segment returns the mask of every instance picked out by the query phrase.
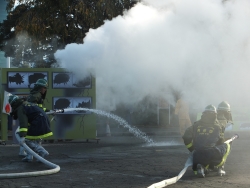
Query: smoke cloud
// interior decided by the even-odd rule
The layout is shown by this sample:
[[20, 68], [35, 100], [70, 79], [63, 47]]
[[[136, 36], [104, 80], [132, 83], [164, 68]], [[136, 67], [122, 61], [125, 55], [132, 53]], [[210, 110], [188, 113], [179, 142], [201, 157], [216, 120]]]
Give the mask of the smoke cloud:
[[182, 92], [184, 98], [195, 108], [203, 109], [210, 104], [218, 105], [221, 101], [226, 100], [231, 104], [232, 110], [249, 108], [250, 102], [247, 98], [250, 94], [250, 87], [248, 86], [250, 65], [250, 21], [250, 1], [246, 0], [237, 1], [231, 0], [184, 0], [145, 0], [128, 11], [123, 16], [119, 16], [109, 21], [105, 21], [104, 25], [96, 29], [90, 29], [84, 40], [84, 44], [68, 44], [65, 49], [56, 51], [55, 56], [62, 66], [78, 75], [83, 75], [89, 72], [97, 78], [97, 108], [105, 109], [112, 108], [112, 101], [133, 104], [149, 94], [162, 96], [175, 105], [172, 89]]

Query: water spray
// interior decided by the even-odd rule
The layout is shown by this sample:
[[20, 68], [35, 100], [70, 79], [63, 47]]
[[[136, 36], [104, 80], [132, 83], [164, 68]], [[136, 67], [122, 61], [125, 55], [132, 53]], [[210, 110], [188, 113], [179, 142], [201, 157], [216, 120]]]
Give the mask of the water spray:
[[143, 132], [138, 129], [137, 127], [129, 125], [127, 121], [118, 116], [111, 113], [106, 112], [101, 110], [92, 109], [84, 108], [67, 108], [65, 109], [58, 109], [48, 113], [46, 114], [62, 113], [66, 112], [79, 111], [87, 111], [92, 112], [98, 115], [107, 116], [105, 117], [111, 118], [117, 121], [121, 125], [129, 130], [129, 132], [136, 136], [137, 137], [142, 139], [146, 142], [153, 145], [154, 141], [146, 135], [147, 134]]
[[[130, 126], [125, 120], [120, 117], [110, 113], [104, 111], [92, 109], [84, 108], [66, 108], [68, 109], [64, 109], [50, 110], [52, 111], [46, 113], [47, 115], [52, 114], [68, 112], [75, 111], [87, 111], [95, 113], [99, 115], [105, 116], [113, 119], [117, 121], [126, 128], [133, 134], [137, 137], [142, 139], [148, 143], [153, 144], [154, 142], [153, 140], [146, 135], [146, 133], [141, 132], [138, 128]], [[18, 178], [35, 176], [48, 175], [56, 173], [60, 171], [60, 166], [56, 165], [57, 164], [52, 163], [41, 157], [31, 149], [24, 143], [20, 143], [25, 149], [27, 152], [31, 154], [37, 159], [52, 169], [48, 170], [31, 172], [16, 173], [0, 174], [0, 179], [7, 178]], [[18, 141], [19, 142], [20, 142], [20, 138], [19, 134], [17, 134], [19, 131], [19, 126], [16, 130], [15, 134]]]

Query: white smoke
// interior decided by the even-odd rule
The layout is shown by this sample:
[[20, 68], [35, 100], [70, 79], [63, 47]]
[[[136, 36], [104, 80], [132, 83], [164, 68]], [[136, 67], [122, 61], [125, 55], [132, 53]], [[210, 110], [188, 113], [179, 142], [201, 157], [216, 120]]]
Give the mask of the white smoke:
[[105, 21], [104, 25], [96, 29], [90, 29], [84, 40], [84, 44], [68, 44], [64, 50], [58, 50], [54, 56], [61, 62], [62, 66], [79, 75], [83, 75], [90, 72], [96, 76], [97, 82], [97, 108], [109, 108], [112, 100], [129, 104], [139, 101], [143, 97], [148, 94], [162, 95], [173, 103], [170, 87], [183, 92], [185, 99], [195, 107], [202, 108], [209, 104], [218, 105], [221, 101], [226, 100], [230, 103], [232, 108], [240, 107], [242, 108], [250, 106], [250, 102], [246, 99], [250, 95], [248, 83], [250, 76], [249, 72], [250, 52], [249, 40], [250, 34], [250, 0], [237, 1], [233, 0], [161, 0], [145, 0], [128, 11], [123, 16], [119, 16], [109, 21]]

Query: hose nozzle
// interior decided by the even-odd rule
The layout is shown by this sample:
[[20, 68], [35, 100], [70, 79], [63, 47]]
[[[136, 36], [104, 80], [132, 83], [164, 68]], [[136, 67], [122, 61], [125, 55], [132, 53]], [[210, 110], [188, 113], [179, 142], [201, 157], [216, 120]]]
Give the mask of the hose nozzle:
[[55, 113], [64, 113], [64, 109], [55, 109], [55, 111], [54, 109]]
[[225, 142], [225, 143], [229, 143], [228, 144], [234, 141], [234, 140], [239, 138], [239, 136], [240, 135], [236, 134], [235, 135], [230, 138], [230, 139]]
[[237, 135], [236, 133], [232, 138], [232, 140], [238, 139], [239, 137], [238, 133]]

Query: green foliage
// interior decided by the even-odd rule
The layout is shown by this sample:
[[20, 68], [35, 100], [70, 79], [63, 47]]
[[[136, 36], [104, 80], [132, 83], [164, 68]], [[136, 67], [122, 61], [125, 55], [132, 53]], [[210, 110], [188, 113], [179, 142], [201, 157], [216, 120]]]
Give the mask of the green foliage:
[[13, 57], [13, 65], [18, 66], [22, 61], [29, 62], [34, 62], [36, 67], [49, 67], [56, 62], [53, 55], [56, 50], [64, 48], [67, 44], [74, 43], [83, 43], [83, 39], [90, 28], [94, 29], [100, 27], [104, 22], [104, 20], [110, 20], [118, 15], [122, 15], [124, 10], [129, 9], [135, 4], [135, 1], [129, 0], [49, 0], [16, 0], [20, 4], [15, 8], [15, 0], [9, 0], [6, 9], [8, 13], [7, 19], [0, 23], [0, 50], [5, 52], [5, 57]]

